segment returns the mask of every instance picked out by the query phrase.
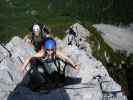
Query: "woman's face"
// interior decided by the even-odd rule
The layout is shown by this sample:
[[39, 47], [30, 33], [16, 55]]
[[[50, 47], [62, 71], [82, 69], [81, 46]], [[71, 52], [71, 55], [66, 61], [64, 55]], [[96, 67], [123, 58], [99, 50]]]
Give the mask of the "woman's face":
[[38, 32], [35, 32], [35, 36], [38, 37], [40, 34], [39, 30]]

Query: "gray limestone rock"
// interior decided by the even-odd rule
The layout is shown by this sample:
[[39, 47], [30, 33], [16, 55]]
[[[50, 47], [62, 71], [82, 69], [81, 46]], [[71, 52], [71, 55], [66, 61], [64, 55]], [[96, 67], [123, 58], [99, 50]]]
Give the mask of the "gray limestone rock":
[[[19, 69], [25, 60], [27, 58], [31, 56], [35, 53], [34, 49], [27, 43], [24, 42], [24, 40], [18, 37], [15, 37], [8, 43], [6, 45], [7, 50], [0, 46], [0, 52], [2, 52], [0, 55], [0, 61], [1, 59], [0, 66], [0, 100], [54, 100], [104, 100], [127, 100], [127, 98], [122, 94], [121, 90], [121, 86], [114, 81], [109, 75], [102, 63], [93, 57], [91, 51], [92, 51], [88, 42], [87, 43], [87, 38], [89, 35], [89, 31], [79, 24], [74, 24], [74, 25], [70, 27], [73, 29], [76, 34], [74, 38], [75, 38], [73, 43], [72, 41], [72, 45], [68, 45], [68, 40], [69, 34], [62, 40], [56, 39], [58, 48], [61, 48], [62, 51], [73, 60], [75, 64], [80, 64], [80, 69], [78, 72], [68, 65], [67, 64], [65, 74], [68, 77], [72, 77], [65, 80], [65, 85], [54, 89], [46, 90], [38, 92], [34, 92], [27, 87], [22, 84], [23, 82], [23, 77], [25, 80], [25, 77], [20, 73]], [[9, 51], [11, 54], [11, 56], [8, 55]]]

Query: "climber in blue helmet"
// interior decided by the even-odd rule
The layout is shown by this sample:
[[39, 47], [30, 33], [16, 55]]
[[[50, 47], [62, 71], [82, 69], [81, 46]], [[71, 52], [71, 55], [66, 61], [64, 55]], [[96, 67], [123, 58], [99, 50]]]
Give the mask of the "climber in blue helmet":
[[46, 38], [48, 39], [44, 40], [44, 43], [43, 48], [44, 46], [43, 50], [45, 53], [45, 58], [50, 59], [54, 59], [56, 55], [56, 44], [55, 40], [51, 38]]
[[[42, 64], [42, 66], [41, 66], [37, 69], [35, 70], [40, 70], [41, 68], [41, 72], [38, 73], [42, 73], [41, 74], [37, 76], [40, 76], [42, 75], [49, 80], [56, 80], [55, 75], [56, 77], [55, 73], [58, 73], [58, 69], [60, 64], [59, 65], [58, 60], [60, 60], [72, 66], [74, 69], [79, 70], [79, 64], [74, 64], [74, 63], [70, 58], [66, 56], [61, 52], [56, 49], [56, 42], [53, 38], [47, 37], [49, 38], [46, 38], [43, 44], [43, 49], [42, 49], [34, 55], [31, 57], [30, 57], [27, 59], [22, 67], [22, 71], [25, 72], [26, 68], [26, 67], [30, 62], [32, 58], [40, 59]], [[44, 71], [45, 73], [45, 75], [43, 75]], [[40, 80], [43, 78], [41, 76]], [[35, 76], [37, 75], [36, 73]]]

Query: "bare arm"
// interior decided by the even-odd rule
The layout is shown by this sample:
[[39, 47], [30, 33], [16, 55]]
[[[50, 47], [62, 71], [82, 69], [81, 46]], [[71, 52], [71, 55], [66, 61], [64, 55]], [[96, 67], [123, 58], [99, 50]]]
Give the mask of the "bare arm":
[[24, 71], [32, 58], [39, 58], [43, 57], [44, 53], [43, 49], [42, 51], [41, 49], [40, 51], [31, 57], [27, 58], [22, 67], [22, 71]]
[[62, 52], [58, 51], [56, 52], [56, 56], [63, 60], [64, 61], [70, 64], [70, 66], [71, 64], [73, 68], [79, 70], [79, 65], [78, 64], [74, 64], [74, 63], [69, 57], [65, 56]]

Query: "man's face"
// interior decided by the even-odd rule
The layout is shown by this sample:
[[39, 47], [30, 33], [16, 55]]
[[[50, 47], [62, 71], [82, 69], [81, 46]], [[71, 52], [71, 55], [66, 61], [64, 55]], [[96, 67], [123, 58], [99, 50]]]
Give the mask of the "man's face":
[[46, 49], [47, 54], [50, 60], [51, 58], [52, 60], [52, 56], [54, 52], [54, 49]]

